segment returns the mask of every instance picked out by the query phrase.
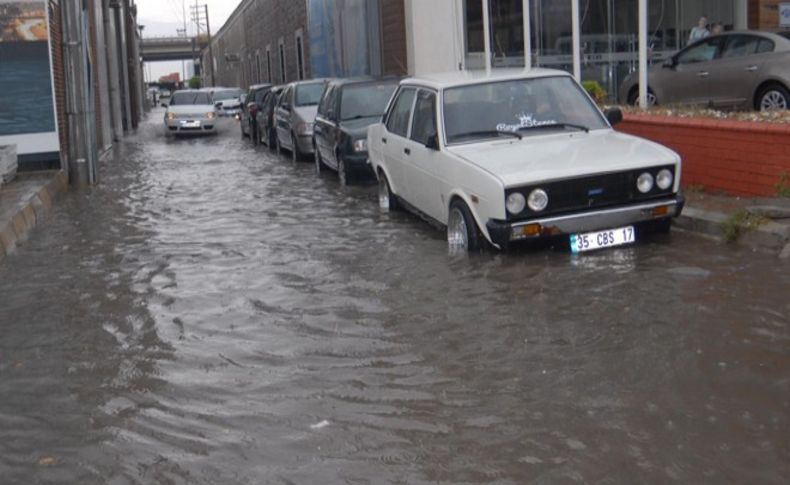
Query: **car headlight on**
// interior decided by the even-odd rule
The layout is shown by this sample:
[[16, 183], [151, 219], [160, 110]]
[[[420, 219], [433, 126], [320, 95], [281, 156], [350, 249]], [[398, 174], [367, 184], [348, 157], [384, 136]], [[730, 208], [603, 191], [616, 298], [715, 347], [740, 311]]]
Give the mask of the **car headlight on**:
[[171, 112], [167, 112], [166, 115], [165, 114], [167, 120], [171, 121], [175, 119], [176, 118], [175, 114]]
[[645, 194], [651, 191], [653, 187], [654, 183], [654, 179], [651, 173], [645, 172], [640, 175], [637, 180], [637, 188], [641, 193]]
[[506, 207], [509, 212], [514, 215], [521, 213], [524, 209], [526, 205], [526, 201], [525, 196], [518, 192], [514, 192], [509, 195], [506, 200]]
[[656, 175], [656, 185], [662, 190], [666, 190], [671, 187], [674, 180], [672, 171], [668, 169], [663, 169]]
[[367, 141], [366, 139], [362, 139], [354, 142], [353, 147], [354, 151], [357, 152], [366, 152], [367, 150]]
[[214, 119], [216, 117], [216, 113], [214, 112], [209, 112], [205, 114], [208, 119]]
[[528, 206], [532, 211], [537, 212], [543, 211], [548, 205], [549, 199], [548, 194], [542, 189], [535, 189], [529, 194], [528, 201]]
[[302, 135], [312, 135], [313, 131], [313, 124], [311, 123], [300, 123], [296, 126], [296, 130], [297, 134]]

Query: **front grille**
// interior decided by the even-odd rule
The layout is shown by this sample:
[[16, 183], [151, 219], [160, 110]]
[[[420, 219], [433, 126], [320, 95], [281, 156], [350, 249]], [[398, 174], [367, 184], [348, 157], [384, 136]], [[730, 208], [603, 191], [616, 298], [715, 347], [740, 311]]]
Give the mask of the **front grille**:
[[521, 192], [527, 199], [532, 189], [541, 188], [548, 194], [549, 203], [546, 209], [540, 212], [534, 212], [527, 208], [517, 216], [508, 215], [509, 220], [531, 218], [538, 216], [554, 215], [590, 209], [607, 207], [637, 201], [641, 201], [672, 194], [672, 187], [662, 191], [656, 186], [646, 194], [639, 193], [635, 182], [641, 173], [650, 172], [655, 177], [659, 171], [666, 168], [671, 170], [675, 176], [675, 165], [657, 167], [604, 174], [597, 174], [583, 177], [553, 181], [508, 189], [505, 195], [506, 199], [512, 192]]

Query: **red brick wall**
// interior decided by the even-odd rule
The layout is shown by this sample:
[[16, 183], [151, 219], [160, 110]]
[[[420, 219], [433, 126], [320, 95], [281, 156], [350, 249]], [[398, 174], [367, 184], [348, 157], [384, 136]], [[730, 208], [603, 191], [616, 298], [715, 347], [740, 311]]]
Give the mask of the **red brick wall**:
[[790, 174], [790, 125], [782, 124], [695, 118], [680, 118], [644, 115], [625, 115], [624, 121], [617, 126], [617, 130], [651, 140], [667, 146], [680, 154], [683, 164], [681, 181], [684, 186], [693, 185], [702, 186], [707, 190], [742, 196], [773, 196], [776, 192], [775, 186], [783, 172]]
[[48, 5], [49, 10], [51, 49], [57, 121], [59, 135], [61, 158], [61, 166], [64, 167], [64, 163], [65, 157], [68, 152], [68, 137], [65, 98], [65, 82], [62, 43], [61, 22], [61, 14], [58, 2], [54, 0], [49, 0]]

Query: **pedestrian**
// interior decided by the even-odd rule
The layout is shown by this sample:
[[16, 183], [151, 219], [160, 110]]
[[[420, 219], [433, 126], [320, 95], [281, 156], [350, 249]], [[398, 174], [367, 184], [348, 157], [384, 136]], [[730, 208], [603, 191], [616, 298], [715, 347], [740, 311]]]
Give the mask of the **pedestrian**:
[[722, 33], [723, 31], [723, 25], [721, 22], [717, 22], [715, 23], [714, 23], [711, 29], [711, 35], [717, 35]]
[[698, 21], [698, 25], [692, 28], [689, 37], [688, 42], [692, 43], [705, 38], [710, 35], [710, 31], [708, 30], [707, 25], [708, 20], [706, 16], [702, 16]]

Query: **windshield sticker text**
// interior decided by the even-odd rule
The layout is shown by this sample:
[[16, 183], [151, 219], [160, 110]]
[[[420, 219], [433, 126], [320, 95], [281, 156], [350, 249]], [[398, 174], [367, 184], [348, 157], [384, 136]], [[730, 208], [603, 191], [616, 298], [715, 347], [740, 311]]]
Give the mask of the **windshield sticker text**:
[[516, 124], [499, 123], [496, 127], [497, 131], [510, 132], [516, 132], [523, 128], [529, 128], [533, 127], [558, 124], [555, 120], [536, 120], [532, 114], [522, 113], [516, 117], [520, 121]]

